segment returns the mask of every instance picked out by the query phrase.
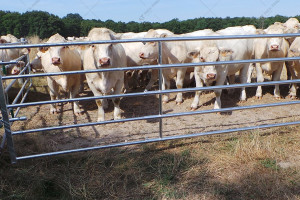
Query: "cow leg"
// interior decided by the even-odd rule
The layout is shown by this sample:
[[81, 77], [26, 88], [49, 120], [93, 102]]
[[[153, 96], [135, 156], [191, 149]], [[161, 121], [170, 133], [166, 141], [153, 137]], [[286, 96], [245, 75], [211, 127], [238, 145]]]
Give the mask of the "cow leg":
[[[229, 85], [231, 85], [235, 84], [235, 74], [231, 75], [228, 76], [228, 81]], [[227, 89], [229, 95], [233, 95], [234, 92], [234, 88], [230, 89]]]
[[[283, 63], [273, 63], [273, 65], [278, 65], [278, 69], [277, 70], [273, 72], [272, 76], [272, 80], [275, 81], [280, 81], [280, 77], [283, 67]], [[275, 86], [274, 93], [274, 97], [277, 99], [281, 99], [279, 84], [276, 84]]]
[[[201, 96], [202, 91], [197, 91], [196, 90], [194, 99], [191, 105], [191, 110], [193, 111], [197, 109], [199, 104], [200, 94]], [[200, 67], [195, 67], [194, 73], [196, 85], [196, 87], [203, 87], [203, 83], [201, 79], [199, 74], [200, 72]]]
[[[176, 85], [177, 89], [182, 89], [183, 85], [186, 72], [187, 68], [181, 68], [177, 70], [177, 72]], [[177, 93], [176, 100], [175, 100], [178, 106], [179, 105], [183, 102], [182, 92], [178, 92], [180, 93]]]
[[[56, 100], [59, 95], [58, 94], [59, 87], [55, 81], [50, 77], [47, 77], [48, 86], [49, 88], [49, 92], [51, 100]], [[57, 111], [56, 104], [50, 104], [50, 114], [54, 114], [58, 112]]]
[[247, 73], [247, 83], [251, 83], [251, 79], [254, 68], [255, 63], [254, 65], [254, 63], [250, 63], [249, 66]]
[[[97, 121], [104, 121], [105, 119], [105, 113], [102, 105], [103, 99], [99, 99], [95, 101], [97, 102], [96, 103], [98, 107], [98, 116]], [[97, 96], [99, 96], [98, 94]]]
[[[163, 70], [163, 74], [162, 77], [163, 75], [162, 79], [163, 77], [162, 84], [162, 90], [170, 89], [170, 79], [168, 75], [168, 68], [167, 70]], [[168, 103], [169, 99], [169, 93], [167, 94], [163, 94], [163, 95], [162, 99], [163, 103]]]
[[[107, 100], [105, 99], [97, 99], [96, 102], [98, 108], [97, 121], [104, 121], [105, 119], [105, 114], [104, 110], [103, 105], [104, 100]], [[91, 89], [95, 97], [96, 96], [102, 96], [102, 93], [96, 89], [96, 88], [92, 82], [88, 81], [87, 80], [90, 89]]]
[[158, 79], [159, 70], [155, 69], [152, 69], [151, 76], [151, 78], [145, 89], [145, 92], [150, 90], [151, 88]]
[[[217, 89], [215, 90], [214, 91], [214, 92], [216, 96], [215, 104], [214, 105], [214, 109], [220, 109], [221, 107], [221, 99], [222, 89]], [[221, 85], [223, 85], [225, 81], [226, 77], [226, 75], [222, 76], [221, 76], [217, 79], [216, 84], [216, 86]]]
[[[121, 118], [120, 102], [120, 98], [116, 98], [112, 99], [114, 106], [114, 120], [122, 119]], [[119, 80], [118, 80], [114, 89], [114, 94], [121, 94], [121, 93], [123, 86], [123, 82], [125, 81]]]
[[[78, 82], [78, 80], [72, 88], [71, 87], [70, 94], [70, 98], [75, 98], [77, 97], [80, 90], [80, 88], [81, 82]], [[78, 116], [78, 115], [82, 114], [82, 112], [79, 106], [79, 102], [77, 101], [76, 100], [73, 104], [74, 108], [74, 114]]]
[[[240, 80], [241, 84], [246, 84], [247, 82], [248, 77], [249, 65], [247, 64], [245, 64], [240, 71]], [[246, 95], [246, 87], [245, 87], [241, 88], [240, 102], [241, 101], [246, 101], [247, 96]]]
[[[260, 83], [264, 81], [263, 72], [262, 73], [261, 63], [256, 63], [257, 82]], [[256, 97], [257, 99], [261, 99], [262, 97], [262, 86], [258, 86], [257, 89], [256, 93]]]
[[[295, 70], [292, 65], [292, 62], [286, 62], [287, 71], [291, 72], [290, 73], [290, 79], [293, 80], [300, 78], [296, 75]], [[297, 85], [296, 83], [292, 83], [291, 87], [289, 91], [289, 96], [291, 99], [295, 99], [297, 95], [296, 92], [297, 94]]]

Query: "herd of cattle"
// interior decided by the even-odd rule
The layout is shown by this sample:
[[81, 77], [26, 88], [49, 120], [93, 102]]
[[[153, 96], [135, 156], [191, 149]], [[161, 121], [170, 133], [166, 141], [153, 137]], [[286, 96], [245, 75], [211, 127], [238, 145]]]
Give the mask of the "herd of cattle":
[[[42, 69], [45, 73], [83, 70], [93, 70], [97, 69], [158, 64], [159, 51], [157, 42], [135, 42], [133, 43], [123, 43], [44, 47], [40, 48], [35, 58], [30, 64], [33, 69]], [[298, 57], [300, 53], [300, 37], [277, 38], [236, 39], [181, 41], [162, 42], [162, 64], [191, 63], [255, 59], [286, 57]], [[283, 67], [286, 66], [291, 75], [291, 79], [297, 79], [300, 71], [300, 61], [283, 62], [285, 61], [276, 62], [249, 64], [236, 64], [201, 66], [185, 68], [170, 68], [162, 70], [163, 81], [162, 89], [170, 89], [170, 80], [175, 79], [178, 90], [194, 77], [197, 88], [206, 85], [210, 85], [214, 82], [218, 85], [223, 85], [227, 80], [230, 85], [235, 82], [235, 76], [238, 72], [241, 83], [251, 82], [251, 75], [254, 68], [256, 69], [257, 82], [264, 82], [264, 72], [272, 76], [272, 80], [279, 81]], [[257, 29], [252, 25], [229, 27], [215, 32], [210, 29], [201, 30], [184, 34], [175, 34], [165, 29], [150, 30], [146, 32], [136, 33], [116, 33], [106, 28], [92, 28], [87, 37], [79, 38], [70, 37], [66, 39], [58, 34], [51, 36], [46, 43], [59, 43], [71, 41], [90, 41], [124, 39], [150, 38], [173, 37], [241, 35], [300, 33], [300, 22], [295, 18], [291, 18], [284, 23], [276, 22], [265, 29]], [[129, 76], [142, 77], [143, 72], [132, 72], [113, 71], [109, 72], [87, 73], [83, 76], [79, 74], [52, 76], [47, 77], [51, 100], [58, 99], [60, 88], [69, 93], [71, 99], [79, 95], [81, 83], [86, 79], [89, 87], [95, 96], [114, 94], [120, 94], [130, 87]], [[18, 57], [27, 51], [15, 49], [7, 49], [0, 52], [1, 61], [9, 61]], [[96, 100], [98, 108], [98, 121], [104, 121], [104, 110], [107, 105], [107, 100]], [[114, 119], [121, 119], [120, 104], [120, 99], [116, 97], [113, 101], [114, 107]], [[158, 70], [152, 70], [151, 78], [145, 89], [149, 91], [158, 78]], [[215, 109], [221, 108], [221, 88], [214, 91], [216, 96]], [[192, 111], [197, 109], [201, 92], [197, 91], [191, 106]], [[0, 43], [13, 42], [16, 38], [11, 35], [1, 36]], [[289, 93], [290, 97], [295, 98], [297, 86], [293, 84]], [[74, 102], [74, 112], [77, 116], [82, 112], [77, 102]], [[177, 93], [175, 102], [180, 105], [183, 101], [182, 93]], [[277, 99], [281, 98], [279, 86], [275, 85], [274, 95]], [[241, 89], [240, 101], [245, 101], [247, 97], [245, 88]], [[258, 99], [262, 98], [262, 89], [259, 85], [255, 94]], [[56, 113], [57, 110], [54, 103], [50, 108], [50, 113]], [[162, 99], [165, 104], [169, 101], [169, 97], [166, 93]], [[18, 66], [14, 66], [10, 73], [16, 75]]]

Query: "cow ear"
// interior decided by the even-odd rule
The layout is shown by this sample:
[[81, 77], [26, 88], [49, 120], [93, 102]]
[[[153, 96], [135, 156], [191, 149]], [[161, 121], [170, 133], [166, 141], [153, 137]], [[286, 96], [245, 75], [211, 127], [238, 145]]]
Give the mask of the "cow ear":
[[25, 62], [24, 61], [20, 61], [17, 63], [17, 67], [24, 67], [25, 66]]
[[6, 43], [8, 42], [4, 39], [0, 39], [0, 43]]
[[50, 48], [48, 47], [40, 47], [39, 50], [40, 51], [43, 53], [44, 53]]
[[227, 57], [232, 55], [234, 52], [232, 49], [221, 49], [220, 51], [220, 55], [223, 57]]
[[189, 51], [187, 54], [188, 57], [193, 59], [194, 58], [198, 57], [200, 53], [199, 51]]
[[23, 48], [21, 51], [22, 56], [23, 55], [26, 55], [30, 53], [30, 49], [28, 48]]
[[160, 34], [160, 37], [163, 38], [167, 37], [167, 33], [164, 33]]

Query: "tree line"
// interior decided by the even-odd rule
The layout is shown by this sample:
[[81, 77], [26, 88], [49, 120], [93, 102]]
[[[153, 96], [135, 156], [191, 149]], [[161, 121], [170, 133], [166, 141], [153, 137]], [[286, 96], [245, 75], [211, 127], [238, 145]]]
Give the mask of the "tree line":
[[[147, 31], [152, 28], [153, 29], [164, 28], [178, 34], [204, 29], [213, 29], [214, 31], [233, 26], [241, 26], [251, 24], [258, 28], [265, 28], [277, 21], [278, 22], [285, 22], [289, 17], [278, 15], [266, 18], [262, 17], [258, 18], [252, 17], [236, 17], [232, 18], [228, 17], [224, 18], [203, 18], [203, 17], [185, 20], [180, 20], [176, 18], [163, 23], [153, 22], [139, 22], [131, 21], [127, 23], [121, 21], [117, 22], [110, 20], [105, 21], [93, 19], [84, 19], [78, 14], [68, 14], [64, 17], [61, 18], [55, 15], [42, 11], [33, 11], [22, 13], [6, 11], [0, 11], [0, 35], [12, 34], [19, 38], [36, 35], [43, 39], [48, 38], [53, 34], [58, 33], [65, 37], [72, 36], [80, 37], [81, 36], [86, 36], [93, 27], [106, 27], [118, 33], [125, 32], [140, 32]], [[300, 15], [296, 16], [299, 21], [300, 19]]]

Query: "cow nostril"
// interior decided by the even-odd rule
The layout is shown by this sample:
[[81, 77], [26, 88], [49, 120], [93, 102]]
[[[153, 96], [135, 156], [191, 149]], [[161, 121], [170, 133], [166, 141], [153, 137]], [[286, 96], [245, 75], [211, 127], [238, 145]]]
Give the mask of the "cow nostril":
[[101, 58], [100, 60], [99, 58], [99, 63], [102, 65], [109, 65], [110, 63], [110, 58]]
[[140, 58], [144, 58], [144, 53], [140, 53], [139, 56]]
[[208, 74], [207, 75], [207, 79], [215, 79], [216, 78], [216, 74], [210, 73]]

